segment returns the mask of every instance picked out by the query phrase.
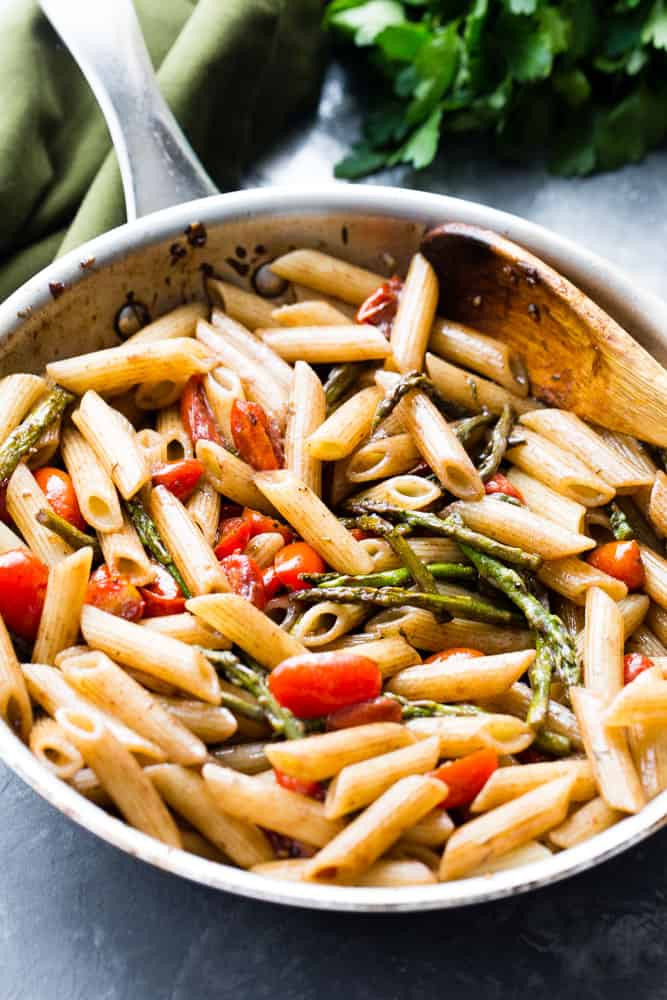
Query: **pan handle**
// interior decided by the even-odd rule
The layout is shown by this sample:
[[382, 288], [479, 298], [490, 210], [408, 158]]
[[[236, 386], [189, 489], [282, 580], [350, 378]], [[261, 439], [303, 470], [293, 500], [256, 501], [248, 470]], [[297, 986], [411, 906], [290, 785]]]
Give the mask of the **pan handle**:
[[133, 5], [131, 0], [40, 0], [42, 10], [62, 39], [83, 72], [104, 114], [118, 159], [123, 185], [128, 222], [161, 208], [217, 193], [217, 189], [205, 171], [160, 92]]

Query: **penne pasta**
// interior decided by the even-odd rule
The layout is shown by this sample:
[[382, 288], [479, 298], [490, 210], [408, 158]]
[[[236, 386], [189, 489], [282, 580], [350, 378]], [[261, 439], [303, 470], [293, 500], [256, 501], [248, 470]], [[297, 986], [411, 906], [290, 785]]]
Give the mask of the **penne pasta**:
[[260, 296], [247, 291], [225, 281], [210, 277], [206, 283], [207, 291], [212, 300], [232, 318], [251, 330], [271, 324], [274, 308], [270, 302]]
[[400, 634], [417, 649], [435, 652], [458, 646], [474, 647], [488, 655], [525, 649], [531, 643], [531, 633], [527, 630], [509, 628], [459, 619], [453, 619], [446, 623], [439, 623], [431, 612], [406, 605], [405, 607], [385, 610], [369, 619], [364, 630], [370, 635], [388, 636]]
[[633, 632], [626, 644], [626, 652], [638, 652], [653, 658], [667, 656], [667, 648], [647, 626], [640, 624]]
[[73, 421], [94, 452], [99, 462], [110, 476], [124, 499], [130, 499], [150, 480], [150, 470], [145, 457], [136, 440], [136, 434], [133, 427], [125, 417], [106, 403], [96, 392], [88, 391], [82, 398], [78, 409], [72, 415]]
[[85, 547], [62, 560], [50, 569], [43, 609], [33, 650], [32, 661], [39, 663], [52, 663], [59, 652], [74, 644], [79, 633], [79, 625], [81, 613], [87, 590], [93, 555], [93, 548]]
[[44, 379], [37, 375], [24, 373], [16, 373], [5, 376], [0, 382], [0, 440], [4, 441], [18, 426], [27, 415], [34, 405], [47, 391], [47, 386]]
[[[553, 731], [569, 739], [574, 750], [583, 750], [583, 744], [578, 724], [575, 715], [565, 706], [551, 698], [548, 705], [546, 726]], [[490, 700], [489, 705], [494, 710], [516, 716], [521, 719], [525, 718], [531, 701], [532, 693], [529, 686], [521, 682], [517, 682], [512, 687], [502, 694]]]
[[350, 317], [325, 300], [305, 300], [281, 306], [271, 312], [268, 321], [258, 325], [265, 327], [270, 327], [277, 323], [281, 326], [289, 327], [318, 326], [349, 326]]
[[218, 309], [214, 309], [211, 318], [211, 324], [226, 341], [232, 345], [249, 359], [269, 373], [272, 378], [283, 387], [285, 392], [289, 392], [293, 375], [293, 369], [257, 337], [252, 334], [242, 325]]
[[385, 480], [381, 483], [354, 495], [352, 500], [358, 504], [365, 501], [384, 502], [405, 510], [420, 510], [428, 507], [442, 496], [442, 491], [439, 486], [425, 478], [414, 475], [400, 475]]
[[610, 702], [604, 714], [604, 726], [620, 727], [636, 725], [664, 724], [667, 717], [667, 680], [663, 679], [663, 670], [657, 666], [642, 671], [631, 683], [619, 689]]
[[524, 866], [528, 864], [541, 862], [551, 857], [552, 853], [548, 847], [538, 841], [532, 840], [498, 857], [492, 858], [478, 866], [468, 873], [469, 878], [492, 875], [497, 872]]
[[216, 491], [234, 502], [269, 514], [273, 512], [273, 507], [255, 484], [254, 478], [255, 474], [253, 468], [230, 452], [213, 442], [201, 439], [196, 444], [196, 456], [204, 466], [207, 478]]
[[162, 457], [164, 461], [176, 461], [193, 457], [193, 446], [189, 435], [181, 419], [180, 410], [177, 406], [169, 406], [159, 411], [156, 418], [156, 429], [163, 441], [163, 453]]
[[657, 604], [663, 608], [667, 609], [667, 560], [646, 546], [641, 545], [641, 557], [645, 575], [644, 588], [646, 594]]
[[298, 249], [287, 253], [271, 262], [271, 271], [288, 281], [298, 283], [323, 294], [332, 296], [353, 305], [359, 305], [379, 287], [385, 280], [382, 276], [351, 264], [338, 258], [314, 250]]
[[33, 713], [26, 683], [7, 629], [0, 615], [0, 717], [22, 740], [27, 741], [33, 725]]
[[175, 308], [145, 326], [126, 340], [125, 344], [134, 345], [145, 344], [177, 338], [183, 338], [194, 337], [197, 320], [208, 315], [208, 308], [204, 303], [192, 302]]
[[291, 634], [308, 649], [320, 649], [345, 635], [364, 621], [368, 614], [368, 610], [361, 606], [352, 604], [348, 605], [326, 601], [322, 601], [307, 608], [291, 629]]
[[586, 606], [584, 655], [584, 676], [586, 688], [597, 696], [600, 701], [608, 703], [623, 686], [623, 655], [624, 627], [622, 615], [616, 603], [600, 588], [594, 587], [587, 593]]
[[321, 461], [335, 461], [348, 456], [369, 435], [377, 406], [384, 394], [378, 386], [370, 386], [356, 393], [343, 403], [312, 433], [307, 438], [307, 449], [310, 455]]
[[6, 503], [8, 513], [30, 548], [47, 566], [52, 567], [73, 553], [72, 547], [58, 535], [37, 521], [37, 515], [41, 509], [48, 507], [48, 502], [29, 469], [22, 463], [16, 467], [7, 484]]
[[427, 352], [425, 362], [427, 372], [442, 397], [465, 410], [479, 412], [485, 409], [494, 414], [500, 415], [504, 407], [509, 404], [516, 414], [520, 414], [533, 410], [540, 405], [534, 399], [524, 398], [478, 375], [473, 375], [469, 372]]
[[466, 325], [437, 317], [432, 327], [428, 346], [431, 351], [440, 357], [485, 376], [521, 398], [528, 395], [528, 379], [521, 360], [514, 354], [506, 343], [481, 333]]
[[549, 842], [562, 849], [573, 847], [589, 839], [614, 825], [624, 817], [624, 813], [619, 810], [611, 808], [601, 797], [596, 797], [580, 807], [574, 812], [561, 824], [550, 831], [548, 835]]
[[592, 768], [588, 760], [573, 759], [551, 761], [515, 766], [502, 767], [494, 771], [470, 806], [470, 810], [474, 813], [485, 812], [514, 799], [542, 785], [559, 778], [572, 778], [571, 801], [586, 801], [596, 797], [597, 790]]
[[305, 647], [292, 636], [280, 628], [265, 615], [241, 596], [234, 594], [216, 594], [192, 598], [186, 602], [186, 608], [209, 626], [221, 633], [233, 643], [238, 645], [261, 664], [270, 669], [289, 657], [307, 652]]
[[151, 562], [146, 553], [133, 523], [125, 512], [122, 513], [122, 529], [110, 533], [100, 532], [98, 538], [104, 559], [112, 574], [122, 576], [136, 586], [143, 586], [152, 582], [155, 577], [155, 565]]
[[140, 622], [142, 626], [192, 645], [197, 645], [216, 650], [229, 649], [231, 645], [230, 641], [219, 633], [188, 612], [183, 613], [144, 619]]
[[231, 429], [231, 411], [236, 400], [245, 400], [246, 396], [240, 376], [235, 372], [223, 366], [219, 366], [205, 376], [202, 383], [206, 398], [225, 443], [233, 446], [233, 437]]
[[[573, 500], [587, 507], [596, 507], [608, 503], [615, 495], [615, 490], [597, 475], [574, 454], [563, 449], [522, 425], [521, 432], [522, 443], [508, 449], [505, 458], [525, 472]], [[523, 425], [523, 416], [519, 419]]]
[[317, 781], [331, 777], [344, 767], [413, 744], [416, 739], [407, 728], [397, 723], [379, 722], [310, 736], [304, 739], [266, 745], [265, 751], [270, 763], [284, 773], [304, 781]]
[[186, 509], [190, 518], [201, 532], [208, 545], [213, 546], [216, 540], [220, 521], [221, 499], [220, 495], [209, 481], [203, 478], [199, 482], [192, 496], [186, 503]]
[[411, 371], [421, 371], [438, 302], [439, 292], [438, 280], [431, 265], [422, 254], [417, 253], [412, 258], [399, 300], [397, 312], [392, 324], [390, 342], [393, 359], [398, 370], [404, 373]]
[[491, 536], [506, 544], [516, 546], [539, 555], [544, 559], [554, 560], [578, 554], [594, 547], [596, 543], [587, 536], [574, 533], [540, 516], [527, 508], [501, 502], [490, 495], [481, 500], [473, 502], [457, 502], [448, 509], [459, 513], [467, 525], [474, 530]]
[[375, 327], [365, 324], [350, 325], [346, 326], [324, 327], [315, 326], [267, 328], [257, 331], [262, 338], [263, 342], [287, 362], [305, 361], [311, 364], [332, 364], [359, 361], [384, 360], [390, 355], [391, 349], [383, 334]]
[[449, 838], [455, 828], [452, 820], [444, 809], [436, 808], [412, 827], [408, 829], [401, 840], [399, 845], [416, 845], [434, 848], [442, 846]]
[[189, 590], [193, 594], [203, 594], [230, 590], [227, 578], [210, 545], [189, 516], [187, 511], [173, 493], [164, 486], [159, 485], [151, 490], [149, 508], [158, 530]]
[[[646, 603], [647, 608], [646, 623], [663, 645], [667, 646], [667, 609], [663, 608], [657, 604], [651, 603], [649, 607], [648, 599]], [[643, 595], [634, 595], [638, 597]]]
[[42, 718], [37, 721], [30, 731], [29, 742], [30, 749], [45, 767], [61, 780], [69, 780], [84, 767], [83, 757], [75, 745], [70, 740], [64, 730], [55, 720], [48, 718]]
[[661, 470], [656, 473], [650, 493], [647, 516], [660, 538], [667, 536], [667, 476]]
[[573, 533], [580, 534], [585, 534], [585, 518], [587, 510], [585, 506], [547, 486], [534, 477], [513, 466], [507, 471], [507, 477], [520, 493], [529, 509], [543, 517], [560, 525]]
[[433, 662], [408, 667], [393, 676], [388, 686], [388, 690], [412, 700], [426, 699], [444, 702], [478, 700], [486, 700], [504, 692], [522, 676], [531, 666], [535, 657], [535, 650], [529, 649], [523, 651], [497, 654], [492, 656], [469, 657], [464, 654]]
[[158, 703], [165, 709], [171, 717], [191, 732], [201, 741], [207, 744], [224, 742], [236, 733], [238, 726], [235, 716], [227, 709], [221, 706], [214, 706], [203, 702], [164, 696], [157, 697]]
[[344, 468], [345, 480], [351, 484], [365, 482], [406, 473], [419, 461], [419, 452], [410, 434], [402, 433], [388, 437], [373, 439], [360, 447], [347, 459]]
[[572, 557], [567, 557], [562, 559], [549, 561], [542, 564], [537, 573], [538, 579], [546, 586], [577, 604], [584, 605], [588, 594], [592, 588], [604, 591], [615, 603], [627, 596], [627, 586], [620, 580], [605, 573], [582, 560]]
[[326, 417], [326, 398], [322, 384], [313, 369], [304, 361], [298, 360], [295, 364], [288, 405], [285, 438], [285, 465], [319, 497], [322, 493], [322, 470], [321, 459], [317, 457], [309, 446], [309, 439], [324, 424]]
[[137, 387], [135, 394], [135, 403], [139, 410], [157, 410], [170, 406], [180, 399], [185, 387], [185, 382], [169, 379], [155, 382], [151, 381], [144, 382]]
[[10, 527], [3, 522], [0, 522], [0, 553], [5, 554], [3, 553], [18, 549], [28, 550], [28, 546]]
[[400, 635], [390, 636], [385, 638], [375, 639], [362, 633], [360, 636], [343, 637], [328, 644], [327, 651], [344, 648], [351, 648], [357, 655], [366, 656], [375, 661], [383, 676], [389, 678], [404, 668], [421, 662], [421, 658], [417, 650]]
[[510, 715], [488, 714], [471, 716], [436, 716], [428, 718], [417, 718], [407, 722], [407, 728], [416, 736], [423, 739], [436, 734], [440, 740], [440, 756], [449, 758], [460, 757], [479, 749], [487, 748], [495, 750], [499, 755], [514, 754], [526, 749], [534, 740], [534, 733], [523, 721]]
[[275, 557], [280, 550], [285, 547], [285, 540], [283, 535], [279, 532], [272, 532], [263, 532], [251, 538], [244, 550], [244, 554], [252, 558], [260, 569], [265, 569], [273, 565]]

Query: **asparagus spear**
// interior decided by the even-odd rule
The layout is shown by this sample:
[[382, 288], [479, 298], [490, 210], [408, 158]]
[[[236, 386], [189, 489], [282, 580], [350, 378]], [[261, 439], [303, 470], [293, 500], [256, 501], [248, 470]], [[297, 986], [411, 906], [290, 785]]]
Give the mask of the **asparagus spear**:
[[381, 422], [387, 418], [405, 395], [413, 390], [418, 390], [428, 396], [439, 409], [451, 412], [452, 408], [440, 394], [431, 380], [426, 375], [417, 371], [410, 371], [402, 376], [390, 392], [378, 405], [373, 421], [371, 432], [375, 430]]
[[75, 399], [75, 395], [60, 387], [56, 386], [28, 415], [22, 422], [7, 438], [0, 447], [0, 482], [7, 481], [21, 460], [34, 446], [46, 428], [60, 417], [69, 403]]
[[468, 595], [432, 594], [392, 587], [375, 588], [363, 587], [324, 587], [306, 589], [292, 593], [294, 599], [308, 604], [320, 601], [330, 601], [349, 604], [373, 604], [383, 607], [400, 607], [408, 605], [425, 609], [448, 618], [453, 616], [479, 621], [505, 625], [520, 625], [520, 619], [512, 612], [498, 607], [477, 595]]
[[160, 535], [155, 523], [145, 509], [140, 500], [135, 497], [127, 502], [127, 509], [141, 541], [144, 546], [165, 569], [170, 573], [181, 589], [186, 598], [193, 596], [182, 577]]
[[36, 521], [57, 534], [73, 548], [78, 550], [89, 545], [97, 555], [101, 552], [100, 544], [96, 537], [83, 532], [49, 508], [41, 508], [36, 515]]
[[445, 518], [420, 511], [408, 511], [381, 501], [358, 501], [350, 500], [344, 505], [346, 510], [354, 514], [375, 513], [436, 535], [452, 538], [460, 544], [465, 543], [476, 549], [500, 560], [532, 570], [538, 569], [541, 563], [540, 557], [535, 554], [525, 552], [521, 549], [503, 544], [467, 528], [458, 514], [451, 514]]
[[[357, 586], [382, 587], [398, 587], [410, 582], [410, 572], [404, 567], [370, 574], [356, 576], [331, 573], [313, 574], [301, 574], [301, 580], [320, 587]], [[437, 580], [475, 581], [476, 573], [473, 567], [454, 563], [429, 563], [427, 568], [433, 577]]]
[[366, 367], [366, 363], [352, 362], [336, 365], [331, 369], [324, 385], [324, 389], [326, 400], [327, 415], [334, 410], [336, 406], [356, 382]]
[[529, 671], [529, 676], [532, 692], [532, 696], [526, 719], [527, 724], [536, 729], [541, 729], [546, 718], [548, 708], [553, 667], [551, 648], [542, 635], [538, 634], [536, 638], [536, 657]]
[[540, 729], [536, 734], [534, 746], [545, 752], [556, 757], [568, 757], [572, 752], [572, 747], [570, 739], [566, 736], [552, 730]]
[[265, 673], [259, 665], [251, 661], [245, 665], [234, 653], [227, 651], [216, 651], [201, 647], [197, 648], [221, 671], [230, 682], [250, 692], [256, 698], [273, 730], [287, 739], [298, 739], [304, 736], [305, 730], [303, 724], [290, 711], [279, 704], [272, 694], [268, 686]]
[[419, 700], [411, 700], [391, 692], [385, 692], [383, 697], [390, 697], [401, 705], [403, 713], [403, 720], [426, 717], [441, 716], [469, 716], [486, 714], [483, 710], [472, 704], [460, 703], [451, 705], [425, 699]]
[[493, 429], [489, 444], [482, 454], [479, 469], [480, 476], [484, 482], [493, 476], [499, 468], [508, 446], [508, 438], [514, 422], [514, 414], [510, 404], [504, 404], [502, 412]]
[[356, 518], [356, 526], [363, 530], [368, 531], [385, 539], [402, 562], [419, 590], [426, 593], [438, 593], [436, 581], [426, 566], [418, 557], [404, 537], [405, 532], [411, 530], [408, 525], [393, 525], [383, 519], [376, 514], [367, 514]]
[[221, 704], [232, 711], [236, 714], [255, 721], [264, 721], [265, 717], [264, 710], [258, 705], [251, 703], [236, 695], [227, 691], [221, 691]]
[[531, 626], [550, 646], [553, 665], [558, 675], [567, 687], [580, 683], [580, 673], [576, 658], [574, 643], [561, 619], [547, 611], [536, 597], [531, 594], [520, 574], [491, 556], [477, 550], [465, 543], [459, 543], [464, 553], [473, 564], [481, 577], [503, 592], [523, 613]]
[[487, 411], [486, 411], [454, 421], [449, 425], [464, 446], [480, 428], [488, 426], [493, 420], [493, 415]]
[[611, 529], [615, 539], [623, 541], [627, 540], [631, 540], [635, 538], [635, 532], [630, 524], [626, 515], [616, 502], [612, 502], [609, 506], [609, 514]]

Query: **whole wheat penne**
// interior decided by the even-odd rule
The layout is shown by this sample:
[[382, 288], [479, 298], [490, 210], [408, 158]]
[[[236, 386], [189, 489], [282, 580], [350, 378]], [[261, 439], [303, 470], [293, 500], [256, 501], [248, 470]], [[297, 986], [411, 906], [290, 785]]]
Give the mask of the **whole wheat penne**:
[[234, 346], [251, 361], [265, 369], [271, 376], [288, 393], [291, 385], [293, 373], [291, 366], [284, 361], [260, 339], [252, 334], [242, 325], [220, 310], [214, 309], [212, 313], [211, 324], [226, 341]]
[[[650, 602], [646, 594], [628, 594], [618, 602], [618, 609], [621, 615], [623, 626], [623, 635], [625, 643], [641, 624], [649, 608]], [[580, 628], [575, 638], [575, 644], [577, 659], [583, 662], [585, 646], [585, 628]]]
[[572, 705], [577, 716], [587, 755], [591, 763], [600, 793], [610, 807], [632, 813], [638, 812], [645, 803], [645, 796], [630, 753], [624, 730], [604, 725], [605, 703], [598, 694], [583, 688], [574, 688], [571, 692]]
[[72, 415], [72, 420], [95, 453], [99, 461], [109, 474], [122, 496], [126, 499], [132, 498], [150, 478], [150, 471], [144, 455], [136, 440], [136, 431], [125, 417], [108, 404], [95, 391], [87, 391], [81, 400], [79, 407]]
[[75, 643], [78, 634], [81, 611], [85, 599], [93, 556], [93, 548], [85, 547], [67, 557], [50, 569], [45, 598], [32, 657], [33, 662], [52, 663], [57, 653]]
[[350, 317], [325, 300], [309, 299], [281, 306], [273, 310], [268, 321], [259, 325], [265, 327], [270, 327], [276, 324], [287, 327], [318, 326], [330, 326], [349, 325]]
[[246, 396], [240, 376], [229, 368], [219, 366], [203, 378], [203, 386], [205, 395], [218, 427], [226, 444], [233, 445], [233, 437], [231, 429], [231, 412], [236, 400], [245, 400]]
[[259, 473], [255, 477], [255, 483], [268, 500], [311, 546], [316, 549], [325, 561], [339, 572], [357, 574], [369, 573], [374, 568], [371, 559], [351, 534], [307, 485], [302, 482], [288, 469]]
[[431, 505], [442, 496], [442, 491], [438, 485], [431, 481], [420, 476], [403, 474], [392, 477], [356, 494], [353, 498], [355, 502], [371, 501], [388, 503], [406, 510], [421, 510]]
[[415, 743], [415, 736], [405, 727], [398, 723], [380, 722], [315, 735], [302, 739], [266, 745], [265, 752], [272, 765], [285, 773], [301, 780], [320, 780], [331, 777], [344, 767]]
[[369, 434], [377, 406], [383, 396], [383, 391], [377, 386], [370, 386], [357, 392], [335, 410], [307, 439], [307, 448], [310, 454], [317, 459], [329, 461], [339, 460], [350, 454]]
[[528, 380], [523, 364], [506, 343], [484, 334], [466, 325], [436, 317], [432, 327], [428, 346], [433, 353], [451, 362], [481, 374], [521, 397], [528, 395]]
[[375, 661], [384, 678], [392, 676], [404, 668], [421, 662], [421, 658], [417, 650], [400, 635], [396, 635], [377, 639], [361, 634], [361, 636], [356, 636], [343, 637], [330, 643], [326, 650], [350, 648], [358, 655], [365, 656]]
[[357, 817], [311, 859], [305, 871], [306, 879], [318, 881], [334, 881], [348, 883], [353, 881], [366, 870], [395, 842], [446, 797], [447, 791], [446, 785], [436, 779], [420, 775], [410, 775], [399, 780]]
[[541, 836], [564, 820], [572, 792], [573, 780], [569, 777], [562, 777], [540, 786], [512, 801], [498, 807], [458, 828], [446, 843], [440, 870], [440, 879], [444, 881], [459, 878], [471, 872], [483, 863], [497, 858], [520, 846]]
[[254, 330], [260, 327], [270, 325], [274, 308], [271, 302], [257, 295], [240, 288], [233, 284], [216, 278], [209, 278], [206, 283], [207, 290], [213, 301], [231, 317], [249, 329]]
[[374, 439], [358, 448], [349, 458], [345, 464], [344, 474], [349, 483], [359, 483], [406, 473], [414, 467], [419, 458], [419, 452], [410, 434], [402, 433], [387, 437]]
[[150, 511], [160, 534], [166, 545], [190, 592], [194, 594], [203, 594], [230, 590], [227, 578], [210, 545], [189, 516], [187, 510], [167, 487], [159, 485], [151, 491], [149, 505]]
[[93, 769], [100, 782], [130, 825], [172, 846], [180, 846], [180, 838], [176, 825], [166, 807], [150, 781], [132, 755], [100, 721], [96, 716], [79, 707], [59, 708], [56, 713], [56, 720], [81, 753], [87, 764]]
[[300, 249], [289, 252], [271, 262], [271, 270], [280, 277], [342, 300], [353, 305], [359, 305], [379, 287], [385, 280], [382, 276], [321, 252], [307, 249]]
[[208, 480], [202, 478], [186, 505], [187, 512], [190, 518], [199, 529], [207, 543], [211, 546], [215, 544], [220, 518], [221, 498], [218, 492]]
[[624, 628], [622, 616], [617, 604], [601, 589], [594, 587], [588, 591], [586, 601], [585, 639], [584, 650], [584, 675], [586, 688], [594, 693], [602, 703], [608, 704], [623, 686], [623, 652]]
[[171, 637], [122, 619], [90, 605], [84, 605], [81, 618], [81, 630], [91, 648], [101, 650], [120, 663], [159, 678], [212, 704], [220, 704], [220, 693], [217, 676], [213, 667], [200, 652], [185, 643]]
[[567, 451], [522, 425], [520, 433], [523, 442], [507, 450], [506, 458], [524, 471], [556, 490], [587, 507], [596, 507], [607, 503], [614, 497], [615, 491], [573, 453]]
[[130, 751], [150, 761], [161, 761], [165, 759], [165, 753], [159, 746], [128, 727], [120, 721], [97, 707], [88, 699], [82, 696], [71, 687], [60, 670], [45, 664], [20, 664], [29, 694], [49, 715], [54, 716], [59, 708], [80, 708], [99, 717], [101, 723], [113, 732], [114, 736]]
[[147, 556], [133, 523], [127, 514], [123, 511], [121, 529], [113, 532], [100, 532], [98, 537], [104, 560], [112, 573], [126, 577], [128, 581], [137, 586], [143, 586], [149, 584], [155, 577], [155, 566]]
[[543, 562], [537, 573], [539, 580], [551, 589], [577, 604], [582, 605], [586, 603], [587, 594], [591, 588], [602, 590], [614, 601], [618, 601], [627, 596], [627, 587], [622, 581], [599, 570], [583, 560], [573, 557]]
[[648, 507], [648, 517], [651, 523], [660, 537], [667, 537], [667, 476], [660, 469], [656, 474], [650, 493], [650, 497]]
[[362, 548], [370, 558], [373, 566], [372, 572], [378, 572], [387, 569], [395, 568], [401, 565], [401, 561], [386, 540], [373, 537], [361, 539], [359, 543]]
[[277, 626], [270, 618], [239, 595], [233, 594], [216, 594], [192, 598], [186, 602], [186, 608], [204, 622], [224, 635], [233, 643], [238, 645], [263, 665], [271, 669], [290, 656], [299, 655], [306, 652], [306, 648], [292, 636]]
[[193, 457], [193, 448], [191, 439], [180, 417], [180, 408], [176, 406], [170, 406], [159, 411], [156, 418], [156, 428], [163, 440], [163, 461], [176, 461]]
[[196, 456], [203, 463], [208, 480], [219, 493], [236, 503], [259, 510], [264, 513], [273, 513], [273, 507], [255, 484], [254, 479], [255, 474], [252, 467], [230, 452], [213, 442], [201, 439], [196, 444]]
[[283, 382], [276, 380], [269, 371], [250, 358], [234, 344], [227, 340], [208, 322], [200, 319], [197, 329], [197, 338], [215, 357], [216, 367], [223, 366], [231, 370], [240, 376], [247, 398], [261, 406], [282, 425], [287, 404], [288, 389]]
[[552, 489], [534, 477], [513, 466], [507, 471], [507, 478], [518, 489], [529, 509], [573, 532], [579, 534], [585, 533], [585, 518], [587, 509], [584, 505], [577, 502]]
[[170, 760], [187, 766], [201, 764], [207, 757], [205, 744], [183, 725], [150, 694], [107, 656], [100, 652], [91, 652], [63, 661], [61, 668], [68, 682], [78, 691], [105, 711], [118, 718], [128, 726], [162, 748]]
[[363, 606], [348, 604], [340, 604], [329, 601], [322, 601], [307, 608], [291, 629], [291, 634], [305, 646], [309, 649], [319, 649], [350, 632], [367, 617], [368, 611]]
[[441, 716], [409, 720], [405, 727], [421, 739], [436, 734], [440, 740], [440, 754], [444, 757], [460, 757], [476, 750], [489, 747], [501, 755], [518, 753], [527, 748], [534, 740], [534, 733], [523, 721], [510, 715], [490, 714], [481, 714], [477, 716]]
[[0, 718], [26, 742], [31, 731], [33, 723], [33, 716], [31, 704], [25, 680], [4, 621], [0, 615]]
[[364, 324], [346, 326], [324, 327], [319, 326], [266, 328], [258, 331], [264, 342], [283, 359], [288, 362], [303, 360], [311, 364], [331, 364], [355, 361], [383, 360], [390, 355], [391, 349], [383, 334], [375, 327]]
[[204, 346], [193, 339], [183, 337], [144, 343], [127, 343], [119, 347], [110, 348], [47, 364], [47, 374], [60, 385], [80, 396], [90, 389], [105, 394], [122, 391], [148, 380], [180, 382], [195, 374], [204, 373], [214, 366], [214, 360]]
[[655, 633], [644, 624], [640, 624], [634, 631], [626, 643], [626, 652], [638, 652], [653, 658], [667, 656], [667, 649]]
[[20, 462], [9, 479], [6, 496], [7, 511], [30, 548], [48, 566], [54, 566], [72, 553], [73, 549], [58, 535], [37, 521], [37, 515], [41, 509], [49, 506], [47, 500], [31, 472], [24, 464]]
[[250, 539], [244, 550], [244, 554], [252, 558], [261, 569], [272, 566], [276, 555], [285, 545], [285, 541], [284, 537], [280, 532], [262, 532]]
[[180, 723], [204, 743], [222, 743], [236, 733], [238, 727], [236, 718], [229, 710], [221, 706], [214, 706], [203, 702], [173, 697], [163, 696], [156, 698], [160, 705], [167, 710], [168, 714]]
[[282, 834], [316, 846], [322, 846], [330, 841], [342, 828], [342, 822], [325, 818], [322, 804], [312, 799], [281, 787], [275, 783], [268, 783], [225, 767], [209, 763], [204, 766], [202, 772], [205, 781], [219, 808], [241, 820], [262, 825]]
[[393, 358], [399, 371], [406, 372], [413, 370], [422, 371], [424, 358], [438, 302], [439, 292], [438, 280], [432, 266], [422, 254], [418, 253], [412, 257], [400, 297], [397, 311], [392, 326], [390, 342]]
[[658, 665], [641, 672], [633, 682], [618, 690], [609, 704], [604, 714], [604, 725], [616, 727], [659, 723], [664, 724], [667, 717], [667, 680], [663, 679], [663, 671]]
[[45, 380], [41, 377], [33, 374], [21, 373], [16, 373], [5, 376], [0, 382], [0, 441], [4, 441], [26, 416], [39, 398], [45, 394], [47, 388]]
[[587, 536], [574, 533], [522, 506], [502, 503], [488, 495], [479, 501], [457, 502], [449, 509], [459, 513], [467, 525], [476, 531], [488, 534], [506, 544], [517, 546], [540, 555], [543, 559], [554, 560], [577, 554], [594, 547], [596, 543]]
[[667, 560], [646, 546], [641, 545], [641, 557], [645, 575], [644, 592], [656, 603], [667, 610]]
[[203, 646], [207, 648], [216, 650], [229, 649], [231, 645], [230, 641], [225, 637], [188, 612], [178, 614], [142, 619], [141, 625], [189, 644]]
[[68, 780], [83, 768], [84, 762], [80, 752], [74, 744], [70, 741], [62, 728], [55, 720], [48, 718], [42, 718], [37, 721], [30, 731], [29, 742], [30, 749], [46, 768], [62, 780]]
[[470, 809], [472, 813], [485, 812], [514, 799], [539, 786], [558, 778], [569, 777], [573, 779], [571, 794], [571, 801], [586, 801], [596, 796], [597, 789], [590, 761], [583, 759], [549, 761], [531, 764], [502, 767], [494, 772], [471, 804]]
[[457, 646], [466, 646], [476, 648], [488, 655], [525, 649], [531, 643], [531, 634], [528, 630], [507, 628], [455, 618], [447, 623], [439, 623], [431, 612], [406, 605], [405, 607], [385, 610], [370, 618], [363, 629], [366, 633], [384, 636], [401, 634], [416, 648], [434, 652]]
[[[547, 725], [549, 729], [568, 738], [574, 750], [583, 750], [583, 743], [576, 717], [567, 707], [552, 699], [548, 703]], [[514, 715], [521, 719], [525, 718], [531, 701], [532, 693], [529, 686], [521, 682], [517, 682], [509, 689], [489, 702], [493, 710]]]
[[285, 462], [287, 467], [319, 496], [322, 492], [322, 468], [320, 458], [316, 456], [308, 444], [311, 435], [316, 434], [326, 418], [326, 398], [322, 384], [314, 371], [305, 361], [296, 360], [288, 405], [285, 438]]
[[490, 859], [468, 872], [468, 878], [473, 878], [491, 875], [497, 872], [508, 870], [530, 864], [540, 863], [552, 856], [551, 850], [539, 841], [531, 840], [499, 857]]
[[165, 444], [163, 438], [157, 431], [150, 428], [143, 428], [136, 433], [136, 442], [143, 453], [151, 475], [155, 474], [164, 464], [165, 452]]
[[438, 357], [434, 354], [427, 352], [425, 359], [427, 373], [442, 396], [452, 403], [472, 412], [478, 412], [484, 409], [499, 416], [506, 404], [510, 404], [515, 413], [520, 414], [533, 410], [541, 404], [530, 398], [524, 398], [478, 375], [473, 374]]
[[434, 737], [343, 767], [329, 785], [324, 804], [325, 815], [331, 819], [359, 810], [378, 798], [398, 780], [410, 774], [425, 774], [436, 766], [439, 756], [439, 739]]
[[408, 667], [393, 676], [388, 686], [388, 690], [413, 700], [426, 699], [446, 702], [488, 699], [505, 691], [529, 669], [535, 657], [535, 649], [528, 649], [523, 651], [497, 654], [492, 656], [472, 657], [453, 657], [440, 661]]
[[447, 812], [440, 808], [436, 808], [425, 816], [416, 824], [407, 830], [402, 839], [401, 844], [414, 844], [427, 847], [441, 847], [451, 835], [454, 830], [454, 824]]
[[581, 806], [574, 812], [561, 824], [550, 831], [548, 835], [549, 842], [562, 849], [572, 847], [600, 833], [614, 825], [624, 817], [624, 813], [619, 810], [612, 808], [599, 796]]
[[126, 340], [125, 344], [137, 345], [178, 338], [194, 337], [197, 319], [207, 316], [208, 310], [206, 304], [198, 302], [192, 302], [175, 308], [171, 310], [145, 326]]

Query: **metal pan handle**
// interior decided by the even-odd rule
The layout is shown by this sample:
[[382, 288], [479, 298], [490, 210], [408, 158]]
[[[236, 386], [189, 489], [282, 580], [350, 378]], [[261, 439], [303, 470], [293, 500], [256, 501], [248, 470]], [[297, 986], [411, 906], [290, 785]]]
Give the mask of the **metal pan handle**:
[[118, 159], [123, 185], [128, 222], [164, 207], [219, 193], [202, 166], [159, 90], [137, 17], [131, 0], [40, 0], [42, 9], [82, 70], [104, 114]]

